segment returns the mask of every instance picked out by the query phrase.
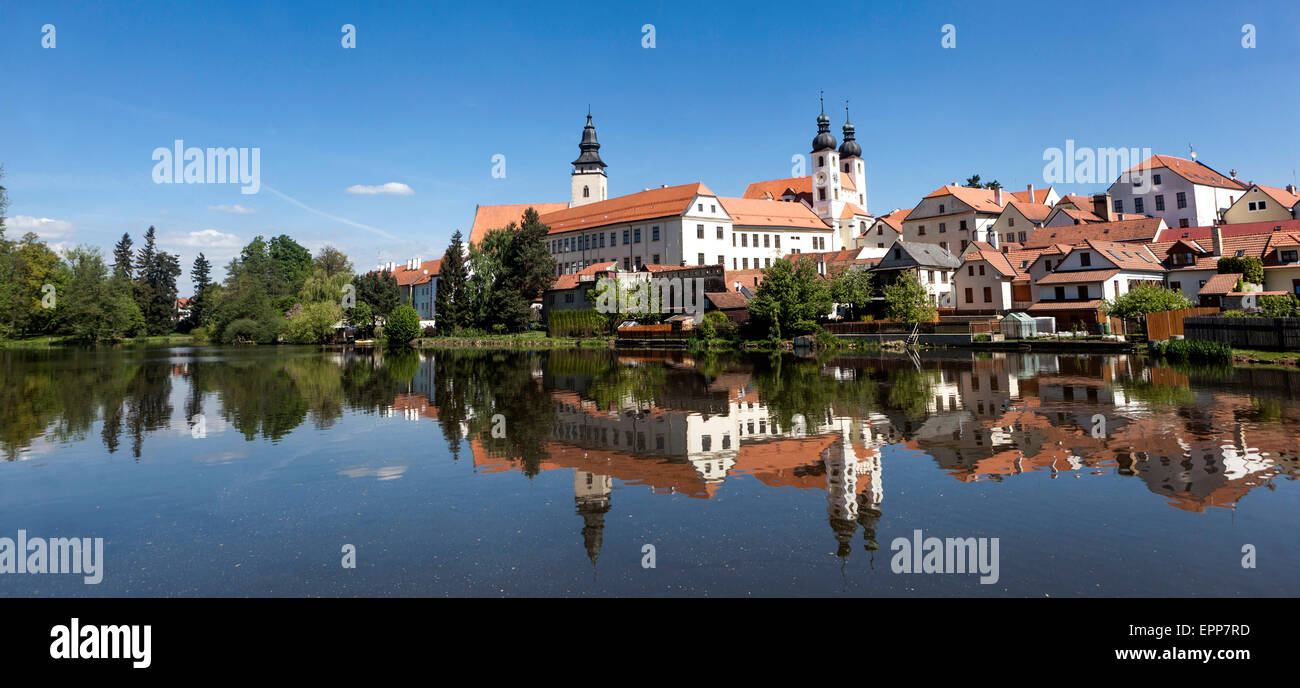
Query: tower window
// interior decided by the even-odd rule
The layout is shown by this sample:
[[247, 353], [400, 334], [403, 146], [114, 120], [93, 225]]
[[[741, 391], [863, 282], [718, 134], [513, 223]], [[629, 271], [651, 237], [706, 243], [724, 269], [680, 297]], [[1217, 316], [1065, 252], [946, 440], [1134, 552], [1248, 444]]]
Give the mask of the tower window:
[[822, 201], [826, 200], [826, 191], [825, 187], [818, 187], [818, 200]]
[[588, 186], [584, 186], [583, 191], [583, 197], [585, 198], [589, 198], [590, 196], [589, 188]]
[[818, 156], [818, 167], [824, 167], [825, 165], [825, 161], [824, 156]]

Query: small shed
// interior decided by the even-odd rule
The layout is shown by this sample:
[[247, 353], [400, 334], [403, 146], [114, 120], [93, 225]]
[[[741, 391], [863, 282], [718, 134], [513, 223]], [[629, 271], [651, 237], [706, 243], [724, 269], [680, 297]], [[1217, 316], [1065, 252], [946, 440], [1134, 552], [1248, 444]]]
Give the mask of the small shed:
[[1037, 324], [1034, 318], [1020, 312], [1014, 312], [1008, 314], [1001, 322], [1001, 331], [1005, 338], [1013, 338], [1020, 339], [1032, 337], [1037, 334]]

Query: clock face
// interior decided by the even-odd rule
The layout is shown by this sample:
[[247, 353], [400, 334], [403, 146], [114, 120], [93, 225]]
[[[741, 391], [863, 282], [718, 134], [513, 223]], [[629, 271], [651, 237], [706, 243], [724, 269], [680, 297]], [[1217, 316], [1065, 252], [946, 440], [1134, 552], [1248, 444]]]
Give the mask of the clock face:
[[826, 174], [823, 172], [818, 172], [816, 177], [816, 181], [820, 184], [825, 183], [826, 179]]

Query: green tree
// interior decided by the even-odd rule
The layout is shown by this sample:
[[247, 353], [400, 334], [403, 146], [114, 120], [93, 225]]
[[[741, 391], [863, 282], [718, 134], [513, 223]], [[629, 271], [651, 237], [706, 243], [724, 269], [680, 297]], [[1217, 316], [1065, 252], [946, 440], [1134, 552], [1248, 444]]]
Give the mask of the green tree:
[[201, 251], [193, 263], [191, 270], [191, 279], [194, 289], [190, 318], [192, 325], [196, 327], [204, 325], [206, 321], [207, 299], [207, 293], [212, 285], [210, 276], [211, 268], [211, 263]]
[[404, 346], [420, 334], [418, 313], [409, 305], [403, 304], [396, 307], [384, 325], [384, 335], [389, 345]]
[[794, 324], [801, 321], [815, 322], [829, 314], [833, 303], [828, 282], [817, 273], [814, 261], [801, 256], [795, 263], [782, 259], [774, 261], [771, 266], [763, 270], [763, 279], [750, 303], [750, 314], [757, 331], [778, 339], [792, 332]]
[[1217, 272], [1221, 274], [1236, 273], [1241, 274], [1244, 281], [1256, 284], [1264, 284], [1264, 273], [1261, 258], [1253, 256], [1244, 256], [1240, 257], [1228, 256], [1219, 259], [1217, 266]]
[[285, 339], [296, 344], [315, 344], [324, 342], [333, 334], [335, 324], [343, 317], [343, 311], [340, 305], [331, 301], [318, 301], [295, 309], [295, 313], [289, 318], [285, 331]]
[[453, 235], [451, 242], [441, 261], [435, 301], [435, 316], [439, 329], [445, 332], [452, 332], [468, 327], [470, 323], [470, 313], [468, 289], [468, 275], [465, 259], [465, 251], [461, 233], [458, 229]]
[[51, 332], [56, 325], [56, 308], [47, 308], [49, 289], [45, 285], [54, 288], [55, 304], [69, 275], [58, 255], [34, 233], [28, 232], [17, 243], [0, 239], [0, 334], [19, 336]]
[[346, 255], [332, 246], [326, 245], [319, 250], [314, 261], [315, 270], [324, 272], [327, 277], [346, 273], [350, 277], [354, 271], [353, 265]]
[[375, 272], [371, 272], [355, 277], [354, 282], [356, 299], [358, 303], [363, 302], [369, 304], [375, 318], [387, 318], [400, 302], [400, 292], [395, 277], [386, 270]]
[[529, 327], [533, 314], [531, 305], [554, 281], [555, 263], [545, 243], [550, 228], [541, 222], [538, 212], [530, 207], [525, 211], [520, 226], [512, 222], [504, 228], [490, 231], [478, 245], [471, 247], [470, 258], [473, 274], [470, 280], [471, 310], [474, 324], [485, 330], [513, 332], [521, 331]]
[[1261, 295], [1258, 300], [1263, 317], [1280, 318], [1291, 318], [1296, 317], [1300, 301], [1295, 294], [1286, 294], [1282, 295]]
[[886, 304], [885, 315], [887, 319], [907, 323], [930, 322], [935, 319], [936, 309], [927, 290], [913, 271], [903, 271], [892, 282], [884, 287], [883, 294]]
[[1140, 284], [1122, 295], [1103, 303], [1103, 309], [1109, 316], [1123, 318], [1133, 318], [1142, 316], [1148, 313], [1189, 308], [1193, 305], [1183, 294], [1181, 290], [1168, 289], [1158, 285], [1148, 284]]
[[369, 336], [373, 330], [374, 324], [374, 314], [369, 304], [363, 301], [359, 301], [353, 308], [348, 309], [346, 316], [347, 322], [350, 326], [359, 329], [364, 336]]
[[179, 256], [160, 251], [156, 247], [155, 227], [150, 226], [145, 235], [145, 244], [140, 251], [135, 262], [136, 274], [136, 300], [146, 324], [146, 333], [153, 335], [167, 334], [175, 330], [175, 311], [177, 295], [176, 279], [182, 272], [179, 262]]
[[133, 248], [133, 243], [129, 233], [124, 233], [119, 241], [115, 244], [113, 252], [114, 261], [113, 270], [114, 277], [132, 279], [134, 275]]
[[271, 239], [266, 246], [271, 269], [268, 292], [273, 301], [280, 299], [291, 299], [297, 295], [306, 279], [312, 275], [315, 268], [313, 257], [309, 251], [287, 235], [282, 234]]
[[81, 246], [68, 251], [67, 258], [70, 267], [71, 279], [59, 307], [63, 310], [64, 332], [77, 339], [91, 342], [110, 341], [133, 335], [144, 328], [144, 320], [134, 299], [128, 281], [120, 278], [111, 278], [98, 249], [93, 247]]
[[834, 302], [849, 307], [848, 320], [856, 320], [869, 306], [873, 297], [871, 274], [863, 270], [846, 269], [838, 274], [831, 282], [831, 295]]

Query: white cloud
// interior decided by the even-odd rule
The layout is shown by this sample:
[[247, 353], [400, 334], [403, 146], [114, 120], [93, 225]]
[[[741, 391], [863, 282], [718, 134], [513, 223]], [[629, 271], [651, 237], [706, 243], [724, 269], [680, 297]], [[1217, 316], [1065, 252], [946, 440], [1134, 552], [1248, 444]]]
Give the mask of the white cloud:
[[9, 235], [13, 238], [29, 232], [34, 232], [46, 240], [64, 238], [72, 233], [73, 228], [70, 222], [48, 218], [40, 218], [20, 215], [5, 219], [6, 229], [10, 230]]
[[235, 214], [252, 214], [257, 211], [254, 209], [245, 207], [237, 204], [233, 205], [226, 205], [212, 205], [208, 206], [209, 210], [224, 212]]
[[377, 186], [355, 185], [347, 188], [347, 193], [352, 194], [372, 195], [387, 194], [408, 196], [414, 193], [411, 187], [403, 183], [394, 182], [390, 182]]
[[215, 229], [205, 229], [191, 232], [172, 238], [170, 243], [192, 248], [209, 249], [237, 249], [242, 247], [241, 240], [235, 235], [221, 232]]

